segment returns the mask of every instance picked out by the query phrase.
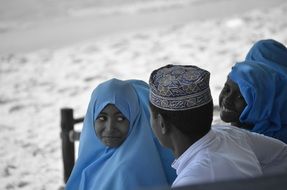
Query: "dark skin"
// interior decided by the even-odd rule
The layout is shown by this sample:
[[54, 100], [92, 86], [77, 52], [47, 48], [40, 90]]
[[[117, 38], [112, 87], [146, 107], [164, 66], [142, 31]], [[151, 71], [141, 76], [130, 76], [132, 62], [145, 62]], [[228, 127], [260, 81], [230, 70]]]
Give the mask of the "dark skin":
[[247, 105], [246, 102], [241, 93], [238, 85], [233, 81], [229, 78], [228, 77], [224, 87], [221, 92], [219, 96], [220, 116], [223, 121], [229, 123], [232, 125], [241, 128], [250, 129], [254, 128], [252, 124], [243, 123], [239, 121], [240, 116], [244, 109]]
[[162, 146], [163, 146], [172, 150], [175, 157], [178, 158], [193, 144], [202, 137], [196, 136], [192, 137], [186, 135], [179, 130], [173, 125], [172, 124], [168, 124], [160, 114], [155, 115], [152, 113], [151, 121], [152, 129], [154, 133], [157, 137]]
[[101, 140], [104, 145], [115, 148], [121, 145], [125, 140], [128, 134], [129, 130], [129, 122], [122, 113], [118, 110], [116, 106], [111, 104], [108, 104], [99, 114], [96, 119], [95, 122], [94, 126], [97, 137]]

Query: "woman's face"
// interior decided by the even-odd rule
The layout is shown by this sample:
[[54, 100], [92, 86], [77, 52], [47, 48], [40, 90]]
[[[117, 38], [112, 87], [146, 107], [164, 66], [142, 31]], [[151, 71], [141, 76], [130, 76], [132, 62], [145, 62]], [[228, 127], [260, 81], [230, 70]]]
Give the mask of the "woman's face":
[[219, 96], [220, 115], [221, 119], [225, 122], [231, 123], [236, 126], [240, 127], [241, 123], [240, 124], [239, 118], [242, 112], [246, 106], [247, 105], [243, 97], [237, 84], [230, 79], [228, 78], [223, 89], [222, 90]]
[[125, 117], [114, 105], [110, 104], [108, 104], [99, 114], [95, 121], [94, 126], [97, 137], [107, 146], [112, 147], [114, 148], [119, 146], [123, 143], [127, 136], [129, 131], [129, 122]]

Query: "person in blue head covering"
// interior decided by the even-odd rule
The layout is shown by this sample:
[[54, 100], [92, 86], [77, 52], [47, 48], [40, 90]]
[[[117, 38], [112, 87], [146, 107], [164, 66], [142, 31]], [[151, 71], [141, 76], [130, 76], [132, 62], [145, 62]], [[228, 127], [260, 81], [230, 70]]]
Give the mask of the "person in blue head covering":
[[[287, 172], [287, 145], [279, 140], [254, 133], [232, 126], [212, 125], [213, 113], [213, 102], [209, 84], [210, 74], [208, 71], [193, 65], [167, 65], [153, 71], [150, 76], [149, 82], [150, 86], [150, 105], [152, 129], [162, 145], [172, 150], [176, 158], [171, 167], [176, 168], [177, 177], [171, 187], [178, 187], [196, 184], [215, 182], [219, 181], [241, 179], [276, 174], [283, 172]], [[192, 189], [192, 187], [186, 187], [182, 189]]]
[[235, 64], [228, 76], [226, 83], [219, 96], [219, 103], [221, 110], [220, 115], [222, 120], [226, 122], [230, 122], [232, 125], [243, 128], [275, 138], [287, 143], [287, 61], [287, 50], [285, 46], [274, 40], [268, 39], [270, 40], [262, 40], [255, 43], [248, 53], [245, 61]]
[[104, 190], [129, 190], [169, 186], [176, 177], [175, 170], [170, 166], [174, 158], [169, 150], [161, 147], [155, 136], [153, 134], [150, 125], [150, 117], [148, 101], [149, 87], [145, 82], [138, 80], [128, 80], [124, 81], [116, 79], [111, 79], [97, 86], [91, 96], [84, 122], [83, 129], [80, 137], [79, 152], [77, 161], [69, 179], [66, 185], [66, 190], [87, 190], [91, 189]]

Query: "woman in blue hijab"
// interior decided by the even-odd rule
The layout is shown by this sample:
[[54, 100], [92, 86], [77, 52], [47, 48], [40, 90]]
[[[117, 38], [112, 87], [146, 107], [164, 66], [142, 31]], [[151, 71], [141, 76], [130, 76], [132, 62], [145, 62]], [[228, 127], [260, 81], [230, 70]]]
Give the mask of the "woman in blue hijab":
[[170, 166], [174, 158], [170, 151], [160, 146], [152, 132], [150, 125], [150, 115], [148, 107], [148, 98], [149, 90], [148, 86], [145, 82], [138, 80], [129, 80], [123, 81], [115, 79], [111, 79], [101, 84], [93, 91], [85, 118], [82, 132], [80, 138], [79, 153], [77, 161], [70, 177], [66, 185], [66, 190], [114, 190], [129, 190], [168, 186], [172, 183], [176, 176], [175, 171]]
[[262, 40], [255, 43], [248, 53], [245, 61], [235, 64], [229, 74], [224, 87], [219, 96], [219, 103], [221, 110], [220, 116], [223, 121], [229, 122], [233, 125], [272, 137], [276, 138], [286, 143], [287, 143], [287, 50], [285, 46], [274, 40]]

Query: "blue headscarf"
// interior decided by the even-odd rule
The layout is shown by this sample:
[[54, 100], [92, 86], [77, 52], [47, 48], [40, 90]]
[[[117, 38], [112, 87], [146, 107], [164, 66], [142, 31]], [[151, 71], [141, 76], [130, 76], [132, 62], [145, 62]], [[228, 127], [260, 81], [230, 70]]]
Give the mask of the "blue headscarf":
[[256, 43], [249, 51], [244, 62], [235, 64], [232, 70], [229, 74], [229, 78], [238, 84], [242, 95], [246, 101], [247, 105], [240, 116], [240, 122], [245, 123], [254, 124], [252, 131], [276, 138], [286, 143], [287, 143], [287, 49], [281, 44], [273, 40], [263, 40]]
[[[149, 90], [148, 86], [145, 82], [138, 80], [130, 80], [124, 81], [112, 79], [101, 84], [93, 91], [85, 118], [82, 132], [80, 138], [79, 153], [77, 161], [66, 186], [66, 190], [107, 190], [111, 190], [115, 189], [120, 190], [131, 190], [141, 188], [148, 188], [158, 186], [169, 186], [176, 177], [175, 171], [170, 166], [174, 158], [170, 151], [160, 146], [157, 140], [153, 134], [150, 125], [150, 115], [148, 107], [149, 102], [148, 98]], [[108, 104], [112, 104], [116, 106], [129, 121], [129, 131], [126, 139], [118, 148], [111, 148], [106, 146], [97, 138], [94, 128], [94, 122], [98, 115]]]
[[266, 39], [264, 40], [260, 40], [254, 44], [247, 54], [245, 60], [250, 61], [255, 61], [268, 67], [285, 76], [286, 76], [287, 72], [287, 49], [284, 45], [279, 42], [272, 39]]

